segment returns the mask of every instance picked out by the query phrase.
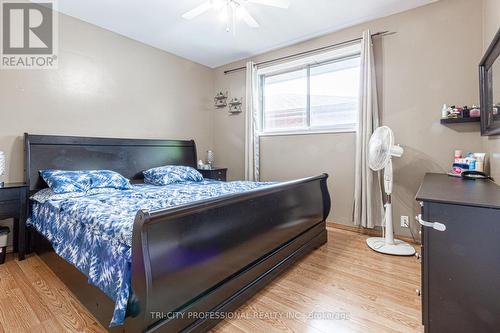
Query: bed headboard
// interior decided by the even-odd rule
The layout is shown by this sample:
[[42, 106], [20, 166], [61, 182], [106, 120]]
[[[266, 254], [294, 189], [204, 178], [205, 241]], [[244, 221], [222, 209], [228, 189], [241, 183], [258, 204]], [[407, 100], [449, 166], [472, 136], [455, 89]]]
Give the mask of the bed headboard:
[[197, 159], [195, 141], [173, 140], [135, 139], [103, 138], [43, 135], [34, 135], [25, 133], [24, 137], [25, 151], [25, 180], [29, 187], [31, 192], [39, 190], [48, 186], [39, 175], [39, 170], [47, 169], [78, 170], [106, 169], [115, 171], [132, 180], [139, 180], [143, 178], [142, 171], [150, 168], [169, 164], [178, 165], [185, 165], [196, 167]]

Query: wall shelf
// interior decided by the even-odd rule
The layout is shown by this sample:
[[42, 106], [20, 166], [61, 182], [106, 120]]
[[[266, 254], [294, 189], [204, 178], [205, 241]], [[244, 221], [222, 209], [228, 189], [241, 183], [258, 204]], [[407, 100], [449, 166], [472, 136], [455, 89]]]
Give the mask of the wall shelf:
[[440, 119], [440, 123], [442, 124], [446, 124], [465, 123], [472, 123], [476, 122], [479, 123], [480, 121], [480, 117], [476, 117], [472, 118], [444, 118]]

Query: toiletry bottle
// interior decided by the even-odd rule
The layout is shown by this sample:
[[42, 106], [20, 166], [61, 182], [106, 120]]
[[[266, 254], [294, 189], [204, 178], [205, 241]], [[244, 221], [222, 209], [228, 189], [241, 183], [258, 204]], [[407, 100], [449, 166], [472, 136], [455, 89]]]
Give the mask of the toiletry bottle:
[[462, 110], [462, 117], [465, 118], [469, 118], [470, 116], [470, 109], [466, 106], [464, 106]]
[[448, 107], [446, 104], [444, 104], [442, 109], [442, 113], [441, 117], [444, 119], [448, 117], [448, 112], [449, 114]]
[[476, 170], [476, 159], [472, 158], [469, 161], [469, 170], [473, 171]]
[[474, 153], [474, 156], [476, 160], [476, 170], [480, 172], [484, 172], [485, 155], [487, 155], [484, 153]]

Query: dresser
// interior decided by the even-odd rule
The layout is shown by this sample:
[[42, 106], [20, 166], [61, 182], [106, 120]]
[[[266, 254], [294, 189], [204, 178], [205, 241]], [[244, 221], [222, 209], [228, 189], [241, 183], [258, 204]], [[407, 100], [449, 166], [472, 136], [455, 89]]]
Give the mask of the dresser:
[[442, 174], [426, 174], [416, 197], [422, 207], [421, 215], [416, 218], [422, 226], [421, 231], [422, 245], [421, 249], [422, 271], [421, 295], [422, 299], [422, 319], [426, 332], [433, 333], [452, 332], [457, 333], [464, 332], [500, 332], [500, 187], [491, 181], [485, 180], [465, 180]]

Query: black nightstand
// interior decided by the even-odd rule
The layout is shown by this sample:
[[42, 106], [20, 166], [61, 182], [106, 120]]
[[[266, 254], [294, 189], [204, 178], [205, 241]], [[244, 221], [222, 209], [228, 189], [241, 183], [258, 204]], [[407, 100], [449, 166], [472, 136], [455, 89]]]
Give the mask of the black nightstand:
[[3, 187], [0, 187], [0, 220], [10, 218], [14, 218], [13, 242], [14, 252], [18, 252], [18, 260], [23, 260], [25, 256], [26, 232], [27, 193], [27, 186], [23, 183], [5, 183]]
[[220, 168], [214, 167], [211, 169], [206, 170], [204, 169], [198, 169], [198, 171], [202, 174], [204, 178], [222, 181], [226, 181], [226, 178], [227, 168]]

